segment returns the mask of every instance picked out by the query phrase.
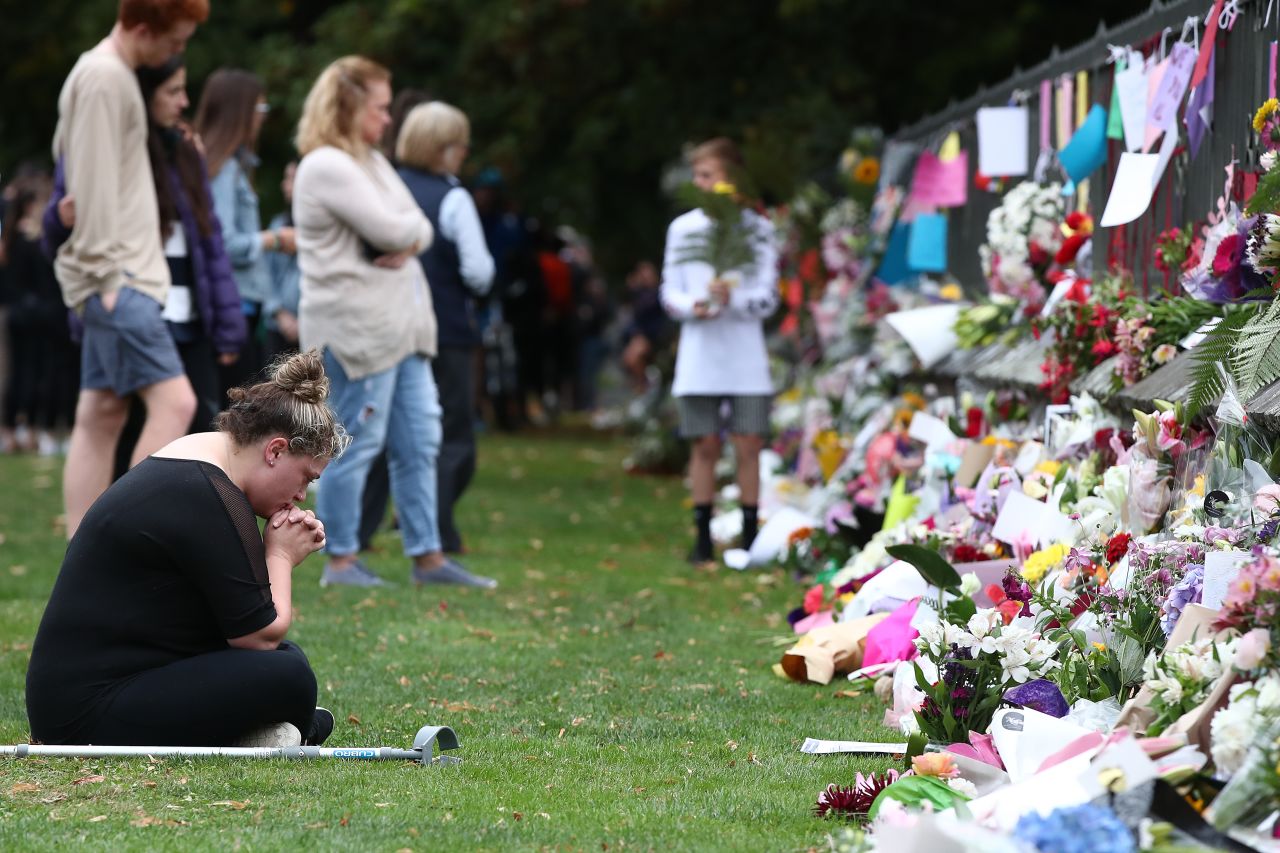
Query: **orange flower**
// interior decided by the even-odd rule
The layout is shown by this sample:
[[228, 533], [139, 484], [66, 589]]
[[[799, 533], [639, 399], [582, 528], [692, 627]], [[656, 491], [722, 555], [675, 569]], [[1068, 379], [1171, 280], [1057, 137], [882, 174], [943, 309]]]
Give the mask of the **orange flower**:
[[799, 542], [810, 538], [813, 532], [813, 528], [809, 527], [800, 527], [790, 533], [788, 537], [788, 545], [793, 545]]
[[935, 752], [915, 756], [912, 760], [912, 766], [916, 774], [922, 776], [932, 776], [944, 779], [954, 778], [959, 775], [959, 771], [951, 755], [943, 752]]
[[880, 167], [878, 159], [871, 157], [861, 159], [853, 171], [853, 178], [856, 183], [869, 184], [875, 183], [878, 179], [880, 171]]

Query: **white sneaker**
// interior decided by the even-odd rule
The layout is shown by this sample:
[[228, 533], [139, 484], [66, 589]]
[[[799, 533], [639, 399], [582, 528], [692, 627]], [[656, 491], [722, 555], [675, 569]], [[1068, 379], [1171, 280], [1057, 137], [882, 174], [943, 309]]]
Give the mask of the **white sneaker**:
[[298, 728], [289, 722], [281, 722], [252, 730], [233, 742], [230, 746], [256, 748], [260, 747], [277, 748], [284, 748], [302, 746], [302, 735]]

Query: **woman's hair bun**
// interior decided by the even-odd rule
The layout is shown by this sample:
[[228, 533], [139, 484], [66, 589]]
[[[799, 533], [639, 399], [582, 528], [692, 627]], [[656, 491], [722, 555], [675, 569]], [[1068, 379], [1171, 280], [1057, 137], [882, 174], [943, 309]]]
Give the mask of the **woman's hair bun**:
[[329, 393], [330, 383], [324, 369], [323, 359], [318, 350], [311, 350], [283, 357], [274, 364], [271, 371], [272, 382], [284, 391], [291, 394], [302, 402], [312, 404], [324, 404]]

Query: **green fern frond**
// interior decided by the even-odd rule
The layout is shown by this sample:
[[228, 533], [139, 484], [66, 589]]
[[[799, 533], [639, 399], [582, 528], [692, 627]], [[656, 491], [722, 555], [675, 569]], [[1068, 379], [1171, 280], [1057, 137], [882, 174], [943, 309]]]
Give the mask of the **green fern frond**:
[[1231, 367], [1239, 388], [1242, 402], [1246, 402], [1264, 386], [1280, 377], [1280, 299], [1269, 304], [1266, 309], [1254, 316], [1242, 327], [1231, 358]]
[[1242, 327], [1258, 314], [1258, 306], [1248, 305], [1229, 310], [1221, 320], [1192, 351], [1193, 366], [1191, 371], [1192, 385], [1188, 395], [1187, 409], [1189, 418], [1195, 416], [1201, 409], [1217, 400], [1225, 390], [1225, 384], [1219, 371], [1220, 364], [1230, 368], [1232, 353], [1235, 349]]

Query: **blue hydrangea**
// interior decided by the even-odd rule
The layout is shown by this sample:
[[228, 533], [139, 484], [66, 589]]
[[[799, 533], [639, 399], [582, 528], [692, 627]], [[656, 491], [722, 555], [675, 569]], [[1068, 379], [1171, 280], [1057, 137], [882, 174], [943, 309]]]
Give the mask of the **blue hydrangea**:
[[1045, 817], [1032, 812], [1021, 817], [1014, 831], [1015, 837], [1033, 846], [1042, 853], [1135, 853], [1137, 848], [1132, 833], [1109, 808], [1091, 804], [1059, 809]]

